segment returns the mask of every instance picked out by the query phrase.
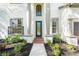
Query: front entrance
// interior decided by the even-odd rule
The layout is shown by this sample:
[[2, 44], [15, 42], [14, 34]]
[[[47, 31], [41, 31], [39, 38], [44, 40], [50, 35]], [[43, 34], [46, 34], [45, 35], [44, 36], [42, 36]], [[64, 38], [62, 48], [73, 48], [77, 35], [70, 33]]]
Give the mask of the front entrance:
[[42, 21], [36, 21], [36, 37], [42, 37]]

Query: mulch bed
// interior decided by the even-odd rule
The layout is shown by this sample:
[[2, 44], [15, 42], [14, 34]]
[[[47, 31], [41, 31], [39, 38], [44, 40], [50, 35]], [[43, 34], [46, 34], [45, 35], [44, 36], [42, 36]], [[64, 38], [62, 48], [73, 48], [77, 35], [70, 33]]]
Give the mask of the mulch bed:
[[[47, 43], [45, 44], [44, 45], [46, 50], [47, 56], [53, 56], [51, 52], [52, 52], [52, 50]], [[62, 49], [61, 49], [61, 55], [59, 56], [64, 56], [66, 54], [62, 53], [65, 51]]]
[[21, 53], [16, 56], [29, 56], [31, 50], [33, 45], [32, 43], [27, 43], [29, 44], [25, 45], [21, 51]]
[[47, 56], [52, 56], [52, 52], [51, 54], [52, 51], [48, 44], [44, 44], [46, 50]]
[[15, 48], [13, 48], [5, 49], [4, 51], [4, 49], [0, 50], [0, 56], [2, 52], [9, 52], [10, 54], [10, 56], [29, 56], [31, 50], [33, 45], [32, 43], [27, 43], [22, 49], [20, 52], [21, 53], [14, 54], [12, 50]]
[[[63, 48], [63, 46], [62, 46], [62, 48], [61, 48], [61, 55], [60, 56], [79, 56], [79, 47], [78, 47], [76, 52], [71, 53], [67, 52], [67, 50], [65, 48]], [[44, 44], [46, 50], [47, 56], [53, 56], [52, 53], [51, 53], [52, 51], [48, 44]], [[63, 44], [62, 44], [63, 45]]]

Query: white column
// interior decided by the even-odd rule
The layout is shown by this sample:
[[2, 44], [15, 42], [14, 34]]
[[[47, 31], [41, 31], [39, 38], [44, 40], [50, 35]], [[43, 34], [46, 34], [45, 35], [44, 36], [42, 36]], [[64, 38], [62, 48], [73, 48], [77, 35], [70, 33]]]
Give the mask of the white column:
[[50, 35], [50, 4], [48, 3], [46, 3], [46, 23], [47, 35]]
[[31, 3], [29, 3], [28, 6], [29, 16], [29, 20], [28, 18], [29, 22], [29, 26], [28, 33], [30, 36], [31, 32], [31, 16], [32, 18], [31, 9]]

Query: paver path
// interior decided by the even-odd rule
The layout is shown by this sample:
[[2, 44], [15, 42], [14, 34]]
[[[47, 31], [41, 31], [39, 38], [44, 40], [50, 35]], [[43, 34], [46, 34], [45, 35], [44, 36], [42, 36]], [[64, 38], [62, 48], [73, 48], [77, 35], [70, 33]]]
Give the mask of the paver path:
[[34, 43], [32, 49], [30, 53], [30, 56], [47, 56], [46, 51], [44, 45], [45, 44], [42, 44]]

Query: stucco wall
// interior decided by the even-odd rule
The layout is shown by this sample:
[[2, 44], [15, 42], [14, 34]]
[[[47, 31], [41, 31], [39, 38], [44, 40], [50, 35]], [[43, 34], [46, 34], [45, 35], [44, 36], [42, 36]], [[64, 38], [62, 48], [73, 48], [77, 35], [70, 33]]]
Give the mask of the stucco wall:
[[[8, 27], [10, 23], [10, 19], [13, 18], [23, 18], [24, 31], [24, 35], [27, 35], [28, 33], [27, 34], [29, 22], [29, 18], [28, 14], [29, 14], [27, 6], [27, 4], [0, 4], [0, 25], [1, 23], [0, 28], [0, 32], [1, 36], [0, 34], [1, 37], [0, 38], [8, 34]], [[46, 15], [46, 7], [44, 6], [46, 6], [44, 3], [43, 12], [43, 17], [35, 17], [34, 14], [35, 16], [34, 12], [35, 14], [34, 9], [33, 3], [31, 6], [32, 16], [32, 21], [31, 25], [32, 29], [31, 27], [31, 32], [34, 38], [35, 36], [35, 21], [39, 21], [39, 20], [43, 21], [43, 27], [42, 25], [43, 34], [43, 38], [46, 34], [46, 26], [45, 21], [46, 17], [45, 19]], [[50, 5], [50, 15], [51, 21], [53, 17], [55, 17], [60, 18], [60, 14], [61, 15], [59, 10], [58, 7], [64, 4], [60, 3], [53, 3], [51, 4]], [[61, 19], [59, 20], [64, 20], [62, 19]], [[63, 15], [64, 15], [64, 14], [63, 13]], [[63, 23], [62, 22], [62, 24], [63, 24]], [[61, 24], [60, 23], [60, 25], [61, 25]], [[51, 31], [52, 33], [52, 30]], [[3, 34], [3, 35], [2, 36], [2, 34]]]
[[69, 20], [71, 13], [70, 9], [68, 8], [64, 8], [59, 11], [61, 11], [60, 16], [60, 26], [61, 30], [60, 28], [61, 35], [63, 40], [66, 40], [66, 37], [72, 35], [70, 33], [69, 24]]
[[0, 28], [0, 34], [3, 34], [1, 35], [0, 35], [1, 37], [0, 38], [8, 34], [8, 26], [10, 26], [10, 19], [13, 18], [23, 18], [23, 22], [24, 30], [24, 34], [27, 35], [27, 32], [28, 22], [27, 18], [28, 20], [27, 14], [28, 16], [27, 5], [28, 4], [0, 4], [0, 25], [1, 23]]
[[[60, 30], [63, 41], [64, 40], [70, 44], [74, 44], [75, 43], [77, 42], [76, 37], [77, 36], [73, 37], [76, 38], [74, 40], [76, 41], [73, 41], [73, 43], [72, 42], [72, 37], [75, 35], [71, 34], [69, 26], [69, 19], [72, 19], [72, 22], [78, 21], [77, 22], [79, 21], [78, 17], [79, 19], [79, 8], [63, 8], [61, 9], [60, 10], [60, 27], [61, 29]], [[73, 26], [72, 25], [72, 27], [73, 27]]]
[[0, 4], [0, 39], [6, 35], [7, 35], [9, 22], [10, 16], [9, 15], [9, 11], [6, 7], [9, 5], [7, 4]]
[[60, 14], [58, 13], [60, 12], [59, 9], [60, 6], [65, 5], [65, 3], [50, 3], [50, 8], [51, 6], [50, 10], [51, 12], [50, 13], [51, 17], [50, 15], [51, 18], [55, 17], [59, 17]]

